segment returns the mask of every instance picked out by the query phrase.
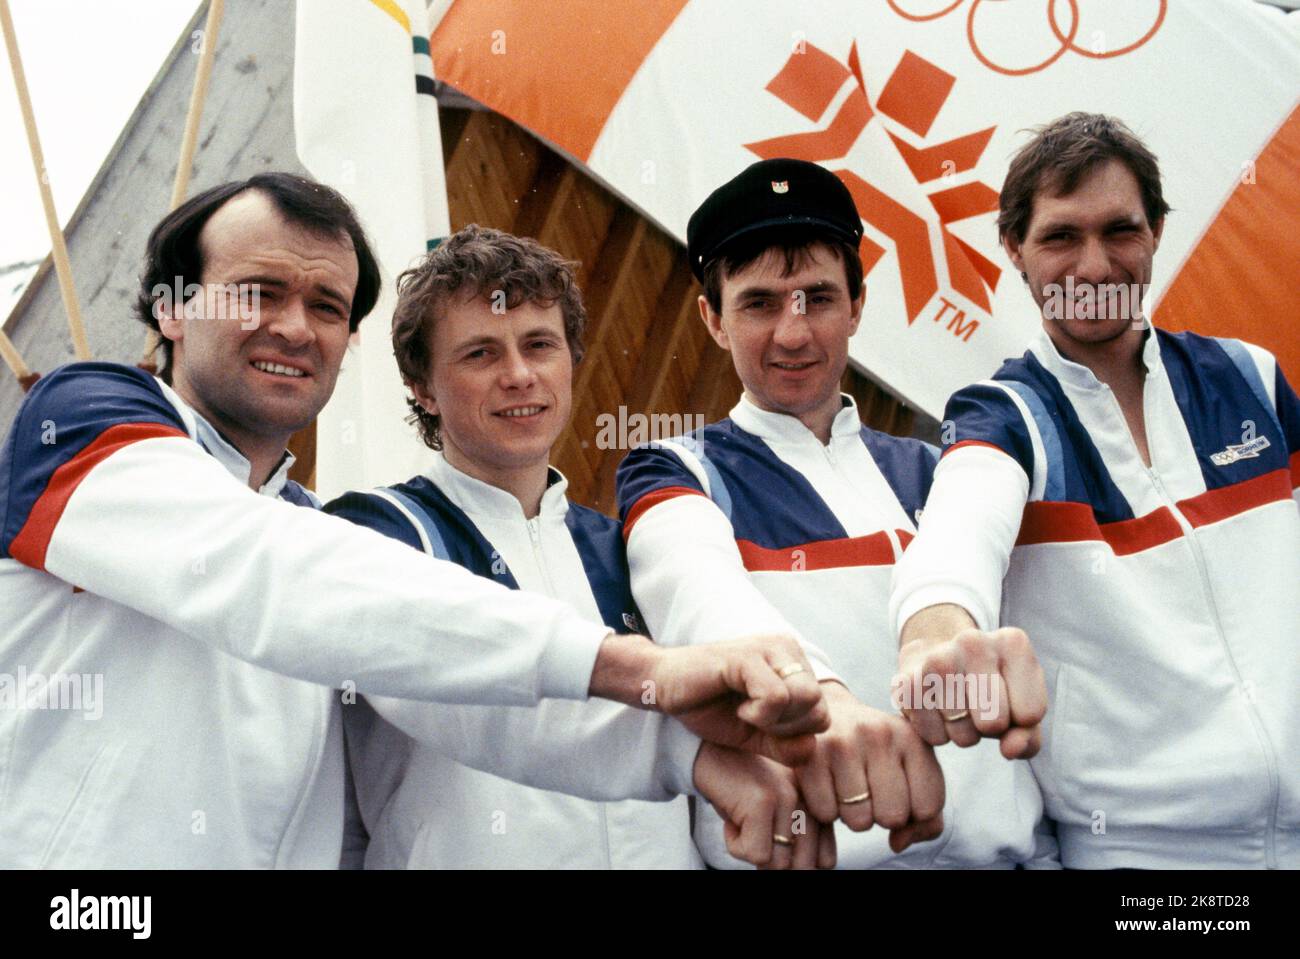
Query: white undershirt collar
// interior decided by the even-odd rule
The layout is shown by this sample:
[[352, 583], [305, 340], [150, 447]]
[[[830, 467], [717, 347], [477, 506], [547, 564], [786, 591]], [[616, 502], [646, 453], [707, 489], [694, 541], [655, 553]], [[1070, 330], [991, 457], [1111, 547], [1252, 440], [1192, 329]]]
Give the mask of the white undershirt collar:
[[[449, 463], [440, 451], [431, 456], [426, 476], [467, 513], [509, 520], [525, 521], [523, 507], [514, 494], [469, 475]], [[568, 481], [555, 467], [548, 467], [548, 486], [542, 496], [539, 513], [539, 518], [563, 517], [568, 509], [567, 491]]]
[[[822, 445], [816, 435], [795, 416], [762, 410], [743, 393], [738, 403], [730, 412], [730, 418], [742, 429], [765, 440], [789, 443], [804, 443], [813, 442]], [[856, 405], [852, 397], [846, 394], [840, 394], [842, 406], [832, 422], [831, 435], [832, 439], [859, 434], [861, 426]]]
[[[1084, 390], [1099, 390], [1104, 386], [1089, 367], [1063, 357], [1044, 327], [1040, 326], [1029, 348], [1049, 372], [1062, 382]], [[1159, 341], [1148, 319], [1144, 324], [1144, 339], [1142, 357], [1148, 376], [1158, 375], [1163, 369]]]
[[[192, 434], [202, 447], [246, 487], [251, 477], [251, 462], [209, 422], [191, 406], [184, 401], [177, 392], [161, 380], [155, 377], [167, 398], [179, 408]], [[289, 471], [297, 458], [287, 449], [276, 469], [257, 492], [262, 495], [278, 497], [287, 483]]]

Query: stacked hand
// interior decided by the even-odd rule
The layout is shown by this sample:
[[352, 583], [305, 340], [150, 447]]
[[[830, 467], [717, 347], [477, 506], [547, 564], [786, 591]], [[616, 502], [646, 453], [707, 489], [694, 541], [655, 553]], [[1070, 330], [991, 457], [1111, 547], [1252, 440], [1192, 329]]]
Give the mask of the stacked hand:
[[810, 757], [792, 770], [764, 758], [708, 744], [701, 749], [695, 767], [695, 785], [724, 819], [727, 847], [733, 856], [765, 868], [832, 868], [836, 859], [833, 823], [838, 819], [853, 831], [864, 831], [878, 824], [890, 831], [890, 847], [897, 854], [913, 843], [935, 838], [943, 832], [944, 778], [932, 750], [903, 718], [865, 706], [838, 682], [822, 683], [830, 719], [829, 729], [816, 737]]
[[656, 709], [673, 716], [706, 741], [766, 756], [787, 764], [805, 761], [814, 751], [813, 735], [828, 728], [829, 718], [822, 692], [799, 645], [791, 637], [767, 636], [679, 648], [663, 648], [637, 636], [613, 636], [601, 648], [591, 682], [591, 693], [643, 708]]
[[943, 831], [944, 779], [931, 747], [923, 741], [903, 718], [865, 706], [838, 682], [822, 683], [830, 707], [831, 729], [816, 738], [816, 750], [811, 760], [795, 769], [800, 789], [813, 815], [826, 825], [840, 818], [849, 829], [862, 832], [878, 824], [890, 831], [890, 846], [896, 854], [911, 844], [937, 837]]
[[673, 715], [705, 741], [694, 767], [696, 786], [725, 819], [727, 848], [737, 857], [768, 868], [828, 866], [836, 858], [832, 823], [838, 819], [855, 832], [883, 825], [894, 853], [942, 834], [945, 781], [932, 749], [951, 740], [961, 746], [973, 745], [982, 736], [997, 736], [1008, 759], [1035, 754], [1047, 700], [1042, 672], [1023, 632], [1009, 628], [990, 633], [958, 628], [944, 642], [905, 634], [900, 656], [901, 678], [921, 682], [983, 674], [990, 701], [955, 711], [908, 703], [903, 718], [865, 706], [838, 682], [817, 683], [799, 645], [789, 637], [771, 636], [666, 650], [638, 637], [613, 637], [603, 646], [592, 681], [592, 693]]
[[836, 861], [834, 830], [810, 816], [799, 794], [795, 773], [787, 767], [752, 753], [706, 743], [700, 749], [694, 768], [694, 780], [697, 788], [724, 820], [724, 835], [728, 851], [735, 857], [762, 868], [787, 869], [833, 868]]

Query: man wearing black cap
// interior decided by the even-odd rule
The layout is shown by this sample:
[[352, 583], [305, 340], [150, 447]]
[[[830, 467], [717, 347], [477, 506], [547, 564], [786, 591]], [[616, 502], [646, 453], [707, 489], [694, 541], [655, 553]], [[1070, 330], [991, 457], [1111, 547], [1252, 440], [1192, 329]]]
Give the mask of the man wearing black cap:
[[[688, 222], [688, 250], [693, 271], [704, 287], [699, 311], [714, 340], [731, 354], [745, 391], [729, 417], [692, 435], [632, 450], [618, 471], [618, 492], [635, 598], [657, 640], [672, 646], [758, 631], [787, 634], [816, 643], [841, 675], [822, 679], [832, 714], [832, 729], [818, 738], [817, 757], [800, 771], [801, 785], [811, 813], [826, 822], [839, 818], [853, 832], [837, 836], [840, 866], [1007, 866], [1034, 859], [1041, 800], [1027, 766], [1001, 760], [996, 742], [943, 754], [942, 770], [932, 751], [890, 705], [897, 646], [887, 616], [891, 568], [915, 533], [914, 519], [928, 491], [938, 451], [917, 440], [892, 437], [863, 427], [852, 399], [840, 393], [850, 339], [860, 322], [864, 291], [858, 248], [863, 226], [849, 192], [833, 174], [812, 162], [780, 159], [757, 162], [709, 196]], [[704, 809], [694, 832], [706, 862], [730, 866], [718, 818]], [[998, 686], [971, 676], [970, 697], [951, 705], [996, 717]]]

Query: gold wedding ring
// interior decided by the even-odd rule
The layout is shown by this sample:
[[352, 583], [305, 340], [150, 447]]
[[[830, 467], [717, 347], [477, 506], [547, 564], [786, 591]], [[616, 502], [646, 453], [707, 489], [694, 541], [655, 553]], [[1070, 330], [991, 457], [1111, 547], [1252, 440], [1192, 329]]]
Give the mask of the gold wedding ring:
[[945, 722], [957, 722], [968, 717], [970, 715], [969, 710], [963, 710], [950, 714], [941, 714]]
[[793, 842], [792, 838], [779, 834], [774, 834], [773, 839], [774, 843], [784, 846], [792, 846]]
[[870, 799], [870, 791], [866, 791], [857, 795], [839, 800], [840, 805], [852, 805], [864, 802]]
[[805, 667], [799, 663], [792, 663], [777, 669], [777, 675], [783, 680], [798, 673], [805, 671]]

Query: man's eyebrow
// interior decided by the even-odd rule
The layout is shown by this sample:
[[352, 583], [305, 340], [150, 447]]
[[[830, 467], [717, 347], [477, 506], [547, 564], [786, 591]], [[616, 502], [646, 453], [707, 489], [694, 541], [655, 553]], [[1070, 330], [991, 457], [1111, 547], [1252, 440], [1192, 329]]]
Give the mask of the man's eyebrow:
[[350, 307], [351, 302], [350, 298], [345, 296], [338, 290], [333, 287], [326, 284], [316, 284], [314, 288], [316, 292], [323, 296], [335, 300], [339, 304], [346, 307]]
[[836, 282], [828, 280], [823, 280], [811, 284], [805, 287], [799, 288], [806, 294], [813, 294], [827, 292], [839, 292], [841, 288]]
[[[282, 289], [288, 285], [285, 280], [275, 276], [258, 274], [240, 278], [237, 283], [241, 285], [254, 285]], [[342, 306], [350, 306], [350, 299], [342, 294], [339, 290], [327, 284], [315, 283], [312, 289], [313, 293], [335, 300]]]
[[258, 275], [242, 276], [234, 282], [239, 285], [244, 286], [249, 286], [253, 285], [283, 288], [286, 284], [282, 279], [272, 276]]
[[470, 348], [476, 348], [487, 345], [494, 345], [500, 342], [499, 338], [486, 334], [479, 334], [467, 338], [453, 345], [452, 352], [458, 353]]
[[540, 337], [555, 337], [563, 335], [551, 328], [543, 326], [539, 326], [531, 329], [522, 334], [522, 338], [526, 339]]
[[[1042, 235], [1060, 231], [1078, 230], [1078, 225], [1075, 221], [1067, 219], [1048, 220], [1048, 221], [1036, 228], [1035, 233]], [[1137, 213], [1124, 213], [1116, 215], [1105, 222], [1104, 228], [1111, 228], [1117, 226], [1141, 225], [1142, 219]]]
[[1073, 221], [1067, 220], [1050, 220], [1038, 226], [1034, 231], [1038, 235], [1046, 234], [1061, 231], [1065, 231], [1077, 229], [1077, 225]]
[[770, 298], [778, 295], [778, 291], [770, 288], [758, 286], [742, 287], [735, 295], [736, 300], [758, 297], [766, 297]]
[[1126, 226], [1135, 225], [1140, 225], [1143, 221], [1142, 217], [1135, 213], [1121, 214], [1114, 217], [1106, 224], [1107, 228], [1122, 225]]

